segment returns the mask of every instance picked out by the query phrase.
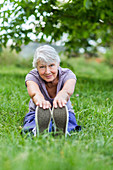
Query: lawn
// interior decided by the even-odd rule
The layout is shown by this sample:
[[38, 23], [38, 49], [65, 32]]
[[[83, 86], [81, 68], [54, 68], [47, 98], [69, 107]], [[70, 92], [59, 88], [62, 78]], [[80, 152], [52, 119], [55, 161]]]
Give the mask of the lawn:
[[98, 63], [95, 61], [88, 61], [81, 59], [71, 59], [67, 62], [72, 66], [74, 71], [77, 76], [77, 82], [74, 94], [73, 94], [71, 99], [72, 103], [75, 113], [78, 124], [82, 126], [82, 131], [78, 132], [74, 132], [71, 137], [64, 138], [63, 135], [60, 139], [59, 137], [55, 138], [50, 134], [46, 135], [46, 133], [38, 138], [30, 138], [22, 137], [20, 133], [20, 126], [22, 126], [23, 120], [25, 115], [28, 111], [29, 96], [28, 96], [24, 81], [26, 75], [30, 68], [20, 68], [13, 66], [5, 67], [1, 66], [0, 73], [0, 141], [0, 170], [32, 170], [36, 169], [41, 170], [93, 170], [113, 170], [113, 68], [108, 66], [104, 63]]

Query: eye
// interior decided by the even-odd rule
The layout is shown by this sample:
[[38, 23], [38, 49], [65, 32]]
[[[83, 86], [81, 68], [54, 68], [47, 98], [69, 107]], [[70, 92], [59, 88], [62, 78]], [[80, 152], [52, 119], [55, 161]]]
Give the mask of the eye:
[[45, 66], [39, 66], [39, 68], [45, 68]]
[[55, 64], [50, 64], [50, 67], [53, 67], [54, 65]]

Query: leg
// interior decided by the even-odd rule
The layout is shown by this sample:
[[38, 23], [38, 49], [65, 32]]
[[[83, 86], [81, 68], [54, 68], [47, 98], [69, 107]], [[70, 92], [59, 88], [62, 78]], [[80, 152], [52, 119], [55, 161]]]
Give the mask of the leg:
[[46, 130], [48, 130], [49, 133], [49, 128], [51, 120], [51, 110], [49, 109], [44, 109], [40, 107], [37, 106], [35, 111], [35, 115], [36, 129], [37, 135], [40, 136], [38, 135]]
[[66, 106], [61, 108], [58, 106], [57, 108], [53, 108], [52, 111], [53, 119], [55, 126], [55, 132], [58, 131], [56, 132], [61, 132], [62, 134], [62, 131], [65, 135], [66, 138], [67, 132], [68, 118], [68, 111]]
[[32, 131], [35, 127], [36, 126], [35, 121], [35, 112], [34, 111], [32, 112], [27, 113], [24, 119], [24, 123], [22, 131], [27, 132], [28, 132]]
[[[39, 121], [39, 125], [41, 129], [40, 129], [42, 132], [42, 128], [43, 128], [41, 124], [44, 122], [47, 122], [48, 120], [47, 121], [45, 120], [51, 117], [50, 111], [48, 112], [46, 108], [45, 112], [44, 111], [43, 109], [39, 109], [38, 111], [37, 109], [37, 113], [34, 111], [27, 113], [24, 119], [24, 123], [23, 128], [21, 133], [24, 134], [28, 132], [35, 134], [33, 135], [36, 136], [35, 130], [36, 126], [36, 122], [38, 123]], [[49, 120], [50, 121], [49, 132], [53, 131], [52, 130], [52, 119], [51, 121]], [[37, 117], [34, 115], [37, 115], [38, 119], [36, 121], [35, 117]], [[41, 113], [39, 116], [39, 112]], [[46, 112], [47, 112], [47, 114], [45, 113]], [[43, 119], [40, 118], [42, 117]], [[45, 123], [44, 124], [45, 126]]]
[[75, 131], [75, 130], [80, 131], [81, 130], [81, 126], [78, 126], [76, 122], [76, 119], [74, 113], [70, 112], [69, 111], [69, 116], [68, 129], [67, 128], [68, 132]]

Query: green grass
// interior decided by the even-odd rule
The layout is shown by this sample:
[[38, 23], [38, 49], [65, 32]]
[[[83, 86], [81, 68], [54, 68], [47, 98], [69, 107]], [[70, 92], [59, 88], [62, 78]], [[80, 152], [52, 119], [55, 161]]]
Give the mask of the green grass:
[[0, 72], [0, 170], [31, 170], [35, 169], [42, 170], [69, 170], [109, 170], [113, 170], [113, 68], [109, 67], [103, 63], [99, 64], [95, 62], [87, 62], [82, 59], [72, 59], [68, 61], [73, 67], [77, 76], [77, 82], [75, 91], [71, 99], [76, 115], [77, 123], [82, 126], [82, 131], [73, 133], [71, 137], [67, 137], [66, 140], [62, 135], [62, 138], [55, 138], [50, 135], [42, 135], [39, 139], [35, 138], [32, 139], [21, 136], [19, 126], [21, 126], [25, 115], [28, 111], [29, 96], [28, 96], [24, 81], [25, 76], [30, 69], [28, 68], [18, 68], [13, 66], [7, 67], [1, 67]]

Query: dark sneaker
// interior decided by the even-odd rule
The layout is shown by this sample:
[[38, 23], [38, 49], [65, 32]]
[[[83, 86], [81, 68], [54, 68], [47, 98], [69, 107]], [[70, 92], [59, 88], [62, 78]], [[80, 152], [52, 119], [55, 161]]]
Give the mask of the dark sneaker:
[[56, 108], [53, 107], [52, 112], [53, 120], [55, 124], [55, 132], [60, 134], [60, 131], [62, 134], [62, 131], [65, 135], [66, 138], [67, 134], [67, 130], [68, 122], [69, 117], [67, 107], [65, 106], [61, 108], [59, 106]]
[[44, 132], [46, 129], [49, 133], [49, 126], [51, 119], [51, 112], [50, 108], [48, 109], [44, 109], [40, 107], [37, 106], [36, 108], [35, 115], [36, 129], [36, 133], [38, 137], [39, 135], [39, 134]]

